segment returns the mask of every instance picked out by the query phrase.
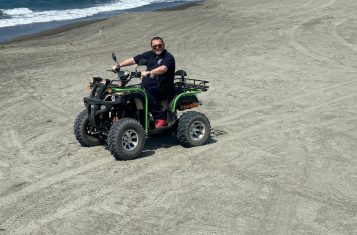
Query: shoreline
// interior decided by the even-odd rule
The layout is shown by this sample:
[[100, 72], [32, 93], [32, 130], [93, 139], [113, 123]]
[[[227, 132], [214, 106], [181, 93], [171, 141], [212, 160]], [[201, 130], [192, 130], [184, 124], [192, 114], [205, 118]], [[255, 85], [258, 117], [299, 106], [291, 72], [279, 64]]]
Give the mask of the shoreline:
[[162, 12], [167, 11], [175, 11], [184, 10], [197, 5], [202, 4], [205, 0], [198, 0], [193, 2], [181, 2], [176, 5], [172, 6], [172, 3], [166, 3], [161, 5], [167, 5], [156, 9], [151, 10], [149, 9], [155, 8], [155, 4], [149, 5], [127, 10], [127, 11], [120, 13], [111, 15], [107, 17], [95, 19], [91, 19], [83, 20], [58, 26], [50, 29], [46, 29], [42, 31], [31, 33], [24, 35], [16, 36], [8, 40], [0, 41], [0, 45], [2, 46], [22, 41], [38, 38], [42, 37], [55, 35], [63, 32], [82, 27], [88, 25], [107, 20], [118, 15], [123, 14], [128, 14], [141, 12], [162, 11]]
[[94, 20], [88, 20], [69, 24], [57, 27], [52, 29], [48, 29], [40, 32], [30, 34], [16, 37], [8, 41], [0, 42], [1, 47], [2, 46], [14, 43], [28, 40], [38, 38], [55, 35], [63, 32], [82, 27], [88, 25], [107, 20], [105, 19], [96, 19]]

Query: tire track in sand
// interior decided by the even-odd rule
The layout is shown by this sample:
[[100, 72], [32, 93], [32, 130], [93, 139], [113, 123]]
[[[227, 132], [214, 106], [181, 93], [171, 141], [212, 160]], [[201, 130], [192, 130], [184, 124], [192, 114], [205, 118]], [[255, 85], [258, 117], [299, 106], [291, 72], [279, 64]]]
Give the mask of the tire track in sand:
[[350, 43], [343, 37], [342, 37], [340, 33], [338, 33], [338, 29], [341, 25], [350, 20], [352, 19], [348, 18], [335, 23], [334, 25], [333, 32], [334, 37], [342, 44], [354, 51], [357, 52], [357, 45]]
[[[93, 202], [109, 194], [115, 190], [108, 183], [108, 187], [100, 190], [95, 190], [95, 193], [76, 200], [62, 207], [57, 209], [55, 213], [51, 214], [47, 214], [36, 220], [12, 230], [11, 233], [18, 234], [29, 233], [39, 228], [43, 225], [62, 218], [67, 214], [89, 205]], [[82, 167], [61, 173], [61, 174], [51, 177], [47, 180], [42, 181], [32, 185], [23, 190], [21, 194], [15, 195], [15, 198], [10, 198], [11, 194], [4, 200], [1, 199], [0, 208], [5, 204], [8, 204], [22, 197], [59, 182], [65, 179], [71, 178], [78, 174], [83, 173], [99, 166], [103, 166], [114, 161], [110, 157], [110, 160], [106, 159], [101, 159], [92, 163], [90, 163]], [[163, 167], [166, 167], [172, 162], [171, 164], [178, 164], [170, 158], [163, 158], [161, 162], [163, 164], [156, 164], [149, 168], [143, 168], [144, 170], [137, 173], [135, 176], [127, 178], [124, 177], [120, 184], [126, 184], [137, 181], [137, 179], [146, 175], [157, 172]], [[205, 145], [195, 150], [193, 154], [186, 154], [182, 152], [180, 154], [187, 156], [196, 155], [204, 151], [215, 152], [220, 149], [213, 145]], [[11, 223], [8, 221], [2, 224], [3, 227], [11, 227]], [[17, 215], [12, 215], [13, 217]]]
[[[108, 157], [91, 162], [79, 167], [68, 170], [55, 175], [50, 176], [46, 176], [46, 178], [43, 178], [37, 182], [36, 182], [17, 192], [0, 197], [0, 207], [10, 204], [14, 202], [20, 198], [35, 192], [39, 190], [62, 181], [66, 179], [72, 178], [77, 175], [91, 170], [98, 167], [104, 166], [114, 161], [112, 157], [108, 155]], [[195, 155], [208, 150], [206, 148], [210, 149], [215, 148], [214, 144], [210, 145], [205, 145], [197, 148], [194, 152]], [[139, 160], [141, 159], [136, 159]]]
[[6, 141], [2, 147], [0, 149], [2, 149], [8, 153], [10, 152], [14, 152], [15, 149], [16, 156], [25, 159], [29, 160], [34, 157], [33, 156], [27, 149], [28, 148], [23, 147], [24, 145], [25, 144], [21, 141], [21, 137], [15, 129], [11, 128], [10, 130], [3, 130], [5, 131], [1, 134], [4, 136], [6, 136]]
[[113, 158], [108, 157], [106, 158], [102, 158], [79, 167], [62, 172], [58, 174], [46, 177], [45, 178], [26, 187], [19, 191], [12, 193], [0, 198], [0, 208], [10, 204], [16, 201], [20, 198], [35, 192], [39, 190], [47, 187], [53, 184], [55, 184], [66, 179], [71, 178], [79, 174], [89, 171], [93, 169], [113, 162]]
[[231, 115], [224, 118], [217, 120], [221, 123], [224, 123], [224, 126], [231, 125], [229, 122], [234, 121], [238, 119], [242, 116], [255, 112], [261, 111], [272, 108], [272, 107], [277, 106], [283, 105], [288, 102], [293, 102], [297, 100], [320, 94], [329, 90], [333, 90], [337, 88], [340, 88], [347, 85], [356, 83], [356, 80], [352, 79], [354, 80], [351, 80], [332, 85], [321, 88], [320, 89], [293, 97], [290, 98], [283, 101], [276, 102], [268, 105], [255, 106], [255, 107], [248, 109], [246, 109], [236, 113], [235, 115]]
[[329, 2], [318, 7], [315, 9], [324, 9], [329, 7], [333, 5], [336, 1], [337, 0], [330, 0]]
[[[27, 81], [29, 81], [34, 80], [30, 78], [36, 76], [36, 74], [32, 74], [36, 72], [27, 71], [26, 73], [22, 73], [18, 75], [18, 77], [13, 82], [18, 84], [16, 85], [21, 92], [22, 94], [26, 94], [29, 99], [33, 100], [35, 104], [45, 107], [52, 112], [57, 114], [59, 115], [67, 121], [72, 119], [70, 118], [73, 114], [71, 111], [66, 109], [62, 107], [57, 103], [54, 103], [50, 96], [46, 97], [40, 94], [46, 94], [46, 89], [47, 89], [51, 86], [45, 81], [36, 81], [41, 84], [46, 83], [44, 84], [48, 87], [46, 88], [39, 89], [40, 86]], [[22, 80], [25, 79], [24, 83]]]
[[[314, 189], [308, 184], [304, 184], [309, 181], [313, 169], [311, 165], [315, 160], [312, 156], [308, 155], [303, 159], [304, 163], [298, 167], [305, 169], [304, 170], [304, 174], [300, 176], [299, 185], [291, 185], [291, 182], [286, 182], [281, 178], [284, 181], [278, 182], [264, 179], [257, 173], [247, 170], [240, 166], [231, 165], [234, 171], [239, 171], [239, 175], [244, 179], [252, 181], [262, 187], [270, 187], [270, 192], [268, 195], [265, 210], [267, 220], [265, 220], [259, 225], [258, 234], [262, 234], [268, 231], [272, 234], [289, 234], [289, 228], [291, 228], [292, 220], [290, 219], [296, 217], [296, 205], [300, 200], [312, 201], [338, 210], [342, 210], [346, 213], [352, 216], [355, 214], [355, 210], [357, 203], [354, 199], [355, 193], [351, 184], [345, 184], [339, 185], [336, 183], [327, 188], [325, 187], [319, 187], [319, 190]], [[248, 145], [253, 149], [274, 158], [278, 157], [281, 158], [281, 156], [269, 152], [258, 146]], [[325, 192], [328, 191], [330, 196], [326, 197]], [[238, 142], [243, 142], [240, 140], [235, 140]]]
[[[271, 119], [260, 122], [259, 124], [248, 127], [240, 131], [240, 135], [243, 137], [247, 135], [264, 127], [272, 125], [277, 123], [284, 119], [285, 119], [289, 116], [294, 116], [297, 114], [295, 113], [289, 113], [287, 114], [282, 114], [278, 117], [280, 118]], [[331, 101], [329, 101], [319, 105], [318, 107], [313, 106], [313, 107], [303, 110], [303, 112], [309, 111], [313, 111], [322, 107], [327, 106], [333, 103], [340, 101], [344, 99], [353, 97], [357, 96], [356, 94], [348, 94], [350, 95], [343, 96], [338, 98]], [[225, 123], [225, 126], [229, 125], [233, 125], [235, 124]]]
[[315, 18], [310, 18], [297, 25], [293, 26], [287, 33], [288, 39], [288, 44], [296, 50], [302, 54], [303, 54], [313, 59], [327, 64], [339, 69], [343, 70], [347, 72], [356, 72], [356, 68], [351, 67], [340, 63], [335, 60], [332, 59], [318, 54], [311, 51], [301, 44], [296, 40], [296, 33], [298, 29], [312, 21], [319, 19], [321, 18], [319, 18], [313, 17]]
[[[71, 111], [59, 106], [59, 105], [52, 102], [50, 98], [44, 100], [41, 96], [39, 92], [32, 87], [30, 86], [26, 86], [26, 90], [25, 88], [21, 88], [23, 92], [24, 93], [25, 93], [29, 96], [28, 98], [32, 99], [35, 103], [39, 103], [51, 111], [58, 114], [59, 115], [63, 118], [67, 120], [72, 120], [72, 118], [70, 118], [73, 114]], [[32, 91], [29, 91], [29, 89], [32, 89]]]

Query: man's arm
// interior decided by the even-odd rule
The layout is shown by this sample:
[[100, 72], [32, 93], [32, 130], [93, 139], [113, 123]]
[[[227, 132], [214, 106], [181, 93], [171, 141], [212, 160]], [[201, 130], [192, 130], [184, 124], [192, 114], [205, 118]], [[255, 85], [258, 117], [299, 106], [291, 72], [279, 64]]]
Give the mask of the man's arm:
[[125, 60], [120, 63], [119, 62], [120, 67], [123, 67], [135, 64], [134, 58], [129, 58]]
[[134, 58], [129, 58], [125, 60], [120, 63], [113, 66], [112, 69], [113, 70], [117, 70], [118, 68], [118, 70], [122, 67], [123, 67], [135, 64]]
[[152, 77], [152, 78], [156, 75], [160, 75], [165, 73], [167, 71], [167, 67], [164, 65], [162, 65], [150, 71], [143, 71], [142, 74], [143, 77], [147, 77], [150, 73], [150, 77]]

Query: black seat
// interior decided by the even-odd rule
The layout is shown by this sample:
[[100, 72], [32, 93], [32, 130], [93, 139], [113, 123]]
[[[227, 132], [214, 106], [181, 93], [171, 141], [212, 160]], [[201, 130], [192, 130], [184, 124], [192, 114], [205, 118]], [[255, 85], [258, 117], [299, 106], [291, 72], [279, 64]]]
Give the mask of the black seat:
[[178, 70], [175, 72], [175, 76], [180, 76], [181, 82], [186, 82], [185, 79], [185, 78], [187, 75], [186, 71], [182, 70]]

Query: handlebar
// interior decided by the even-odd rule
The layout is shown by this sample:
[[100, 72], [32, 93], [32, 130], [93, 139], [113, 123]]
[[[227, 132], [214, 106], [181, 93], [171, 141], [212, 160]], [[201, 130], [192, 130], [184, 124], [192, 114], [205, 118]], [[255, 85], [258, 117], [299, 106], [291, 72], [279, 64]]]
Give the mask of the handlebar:
[[140, 78], [141, 76], [141, 72], [139, 71], [137, 72], [131, 72], [130, 76], [133, 77], [135, 77]]
[[[129, 83], [131, 79], [136, 78], [141, 78], [141, 72], [139, 71], [134, 71], [130, 72], [127, 70], [122, 70], [114, 69], [116, 70], [111, 69], [106, 71], [112, 72], [117, 74], [118, 79], [114, 79], [108, 80], [110, 79], [105, 79], [107, 84], [107, 81], [109, 81], [109, 84], [113, 84], [113, 82], [120, 82], [120, 86], [124, 87], [125, 86]], [[101, 80], [94, 80], [94, 78], [93, 77], [93, 82], [96, 83], [96, 82], [101, 84], [104, 79], [101, 78]]]
[[[140, 78], [141, 76], [141, 72], [139, 71], [132, 71], [134, 72], [130, 72], [130, 78], [134, 78], [135, 77]], [[118, 73], [122, 70], [117, 70], [117, 69], [115, 70], [111, 69], [106, 71], [108, 71], [109, 72]]]

